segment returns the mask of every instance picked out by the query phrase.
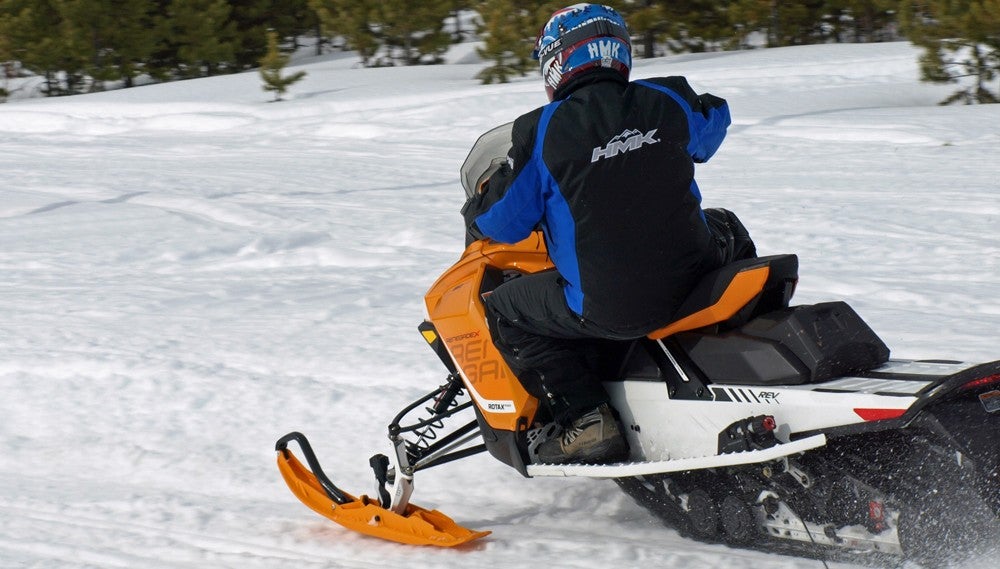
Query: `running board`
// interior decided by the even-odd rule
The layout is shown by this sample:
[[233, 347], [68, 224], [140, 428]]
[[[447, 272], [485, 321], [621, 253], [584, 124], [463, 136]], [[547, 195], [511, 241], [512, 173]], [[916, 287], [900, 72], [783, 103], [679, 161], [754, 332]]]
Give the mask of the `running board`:
[[759, 463], [777, 459], [820, 447], [826, 445], [826, 437], [822, 433], [802, 439], [759, 450], [731, 453], [705, 457], [685, 458], [651, 462], [619, 463], [599, 465], [571, 464], [533, 464], [526, 467], [529, 477], [541, 477], [545, 476], [560, 477], [577, 476], [599, 478], [614, 478], [696, 470]]

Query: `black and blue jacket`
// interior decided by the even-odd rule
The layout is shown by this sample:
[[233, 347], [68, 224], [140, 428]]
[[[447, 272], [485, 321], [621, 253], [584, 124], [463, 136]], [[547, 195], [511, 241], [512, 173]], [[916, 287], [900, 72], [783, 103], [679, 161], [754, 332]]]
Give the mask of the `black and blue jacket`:
[[549, 253], [566, 284], [565, 295], [569, 307], [578, 315], [607, 329], [640, 335], [666, 324], [699, 276], [713, 268], [712, 238], [701, 209], [701, 196], [694, 178], [694, 163], [707, 161], [721, 145], [731, 118], [725, 100], [708, 94], [696, 95], [684, 77], [654, 78], [627, 83], [613, 74], [592, 73], [589, 79], [572, 85], [551, 103], [518, 118], [514, 124], [508, 164], [492, 176], [485, 192], [464, 209], [471, 231], [507, 244], [524, 239], [539, 224], [546, 237]]

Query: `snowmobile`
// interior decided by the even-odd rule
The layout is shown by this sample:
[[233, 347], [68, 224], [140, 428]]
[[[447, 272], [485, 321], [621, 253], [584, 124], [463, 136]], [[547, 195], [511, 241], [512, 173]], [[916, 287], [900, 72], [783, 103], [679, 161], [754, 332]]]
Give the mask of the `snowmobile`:
[[[347, 494], [327, 478], [305, 435], [293, 431], [276, 442], [278, 467], [293, 494], [317, 513], [359, 533], [408, 544], [459, 546], [490, 534], [465, 528], [439, 511], [423, 509], [410, 501], [416, 473], [485, 451], [526, 477], [576, 476], [612, 479], [632, 499], [684, 535], [700, 540], [814, 556], [842, 552], [879, 559], [933, 561], [986, 550], [1000, 542], [1000, 363], [892, 359], [886, 345], [848, 304], [839, 302], [792, 306], [790, 302], [798, 279], [798, 259], [792, 253], [740, 260], [704, 276], [669, 325], [633, 342], [603, 342], [596, 356], [631, 449], [628, 461], [611, 464], [544, 464], [537, 461], [536, 447], [560, 432], [539, 402], [524, 390], [491, 341], [483, 306], [484, 297], [506, 280], [553, 268], [542, 233], [536, 232], [519, 244], [473, 241], [424, 296], [428, 318], [417, 328], [447, 369], [447, 381], [401, 410], [387, 428], [392, 451], [371, 457], [376, 489], [372, 497]], [[510, 140], [510, 124], [492, 130], [477, 141], [462, 169], [462, 183], [469, 197], [505, 159]], [[288, 446], [298, 444], [304, 465]]]

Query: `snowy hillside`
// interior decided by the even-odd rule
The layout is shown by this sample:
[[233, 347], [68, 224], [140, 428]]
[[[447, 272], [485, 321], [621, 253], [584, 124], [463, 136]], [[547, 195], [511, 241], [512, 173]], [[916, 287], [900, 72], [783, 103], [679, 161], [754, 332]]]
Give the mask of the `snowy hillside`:
[[[0, 105], [0, 476], [0, 568], [407, 568], [522, 567], [527, 559], [541, 567], [816, 568], [818, 562], [699, 544], [666, 529], [605, 481], [525, 479], [485, 455], [430, 471], [419, 482], [413, 501], [493, 534], [467, 550], [445, 551], [394, 545], [350, 533], [308, 511], [287, 491], [274, 465], [273, 441], [292, 429], [307, 432], [328, 473], [349, 492], [371, 492], [368, 456], [388, 450], [384, 427], [400, 407], [442, 382], [445, 372], [418, 334], [424, 291], [463, 249], [458, 168], [478, 134], [545, 102], [541, 81], [533, 76], [506, 85], [480, 86], [475, 64], [398, 69], [355, 69], [353, 57], [303, 64], [308, 74], [282, 103], [270, 103], [255, 72], [60, 99], [19, 101]], [[845, 299], [878, 331], [897, 357], [944, 357], [974, 361], [1000, 359], [1000, 106], [937, 107], [951, 88], [919, 83], [915, 49], [902, 43], [808, 47], [682, 56], [638, 62], [633, 77], [686, 74], [694, 87], [729, 99], [735, 123], [719, 154], [697, 171], [706, 206], [733, 208], [748, 225], [762, 254], [796, 252], [801, 259], [797, 304]]]

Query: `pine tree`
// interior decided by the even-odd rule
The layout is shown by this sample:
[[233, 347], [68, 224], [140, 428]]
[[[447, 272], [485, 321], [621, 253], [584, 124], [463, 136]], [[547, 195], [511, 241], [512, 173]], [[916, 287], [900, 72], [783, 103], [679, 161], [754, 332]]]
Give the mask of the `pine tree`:
[[533, 41], [527, 38], [528, 21], [533, 19], [526, 11], [517, 9], [511, 0], [487, 0], [480, 3], [480, 12], [483, 22], [478, 32], [484, 39], [483, 47], [477, 49], [478, 56], [493, 64], [480, 72], [477, 76], [483, 83], [488, 84], [496, 82], [507, 83], [515, 76], [523, 76], [537, 64], [531, 57]]
[[[646, 58], [661, 55], [663, 49], [675, 52], [700, 52], [738, 47], [742, 36], [739, 22], [733, 20], [732, 13], [735, 2], [731, 0], [620, 0], [616, 6], [626, 19], [633, 38], [636, 54]], [[762, 0], [745, 0], [744, 4], [760, 4]]]
[[474, 0], [449, 0], [451, 17], [454, 23], [453, 27], [448, 30], [452, 37], [452, 43], [460, 43], [465, 40], [467, 35], [475, 31], [461, 21], [461, 12], [468, 10], [472, 10], [477, 2]]
[[9, 80], [13, 75], [14, 63], [13, 48], [8, 36], [5, 31], [6, 23], [6, 16], [0, 13], [0, 103], [5, 102], [10, 93], [8, 89], [9, 84]]
[[767, 47], [775, 47], [819, 43], [830, 40], [828, 17], [834, 10], [826, 0], [804, 0], [800, 2], [782, 2], [775, 0], [732, 0], [729, 9], [729, 20], [743, 35], [743, 43], [748, 34], [759, 31], [766, 34]]
[[283, 38], [290, 42], [293, 50], [300, 47], [299, 37], [311, 33], [315, 30], [317, 23], [316, 13], [310, 8], [308, 0], [272, 0], [266, 21], [267, 25], [277, 33], [279, 38]]
[[85, 87], [85, 71], [90, 60], [91, 51], [82, 42], [83, 35], [76, 24], [66, 18], [65, 14], [72, 5], [72, 0], [0, 0], [0, 30], [8, 39], [14, 56], [24, 68], [45, 78], [44, 93], [48, 96], [75, 94], [83, 91]]
[[925, 49], [920, 61], [923, 78], [928, 81], [946, 83], [966, 83], [941, 104], [948, 104], [961, 101], [967, 104], [1000, 102], [1000, 90], [992, 92], [988, 84], [1000, 75], [1000, 0], [938, 0], [926, 2], [903, 2], [900, 21], [904, 32], [913, 43]]
[[444, 30], [444, 22], [451, 12], [451, 0], [380, 0], [374, 14], [372, 30], [377, 32], [385, 49], [385, 55], [376, 63], [382, 65], [394, 65], [398, 62], [404, 65], [412, 65], [424, 63], [441, 63], [441, 57], [451, 43], [451, 38]]
[[372, 30], [376, 6], [367, 0], [308, 0], [310, 6], [316, 13], [321, 23], [321, 27], [325, 35], [342, 37], [350, 48], [357, 52], [364, 66], [369, 66], [380, 44], [378, 37]]
[[150, 30], [154, 28], [156, 4], [151, 0], [73, 0], [60, 2], [60, 12], [67, 22], [72, 22], [72, 29], [63, 37], [89, 54], [86, 74], [94, 80], [92, 90], [102, 89], [104, 81], [122, 80], [127, 87], [132, 87], [134, 78], [145, 70], [145, 63], [155, 50], [157, 38]]
[[657, 57], [656, 45], [662, 38], [669, 28], [669, 24], [662, 0], [626, 0], [621, 4], [620, 11], [627, 21], [632, 37], [636, 38], [634, 51], [642, 57], [647, 58]]
[[714, 0], [688, 0], [661, 3], [662, 18], [667, 22], [667, 32], [671, 49], [676, 52], [701, 52], [721, 49], [734, 42], [736, 34], [727, 17], [727, 3]]
[[829, 23], [833, 29], [833, 38], [837, 41], [875, 42], [895, 39], [894, 26], [896, 19], [896, 10], [899, 4], [899, 0], [827, 0], [826, 9]]
[[740, 48], [755, 47], [750, 45], [751, 37], [759, 32], [764, 34], [769, 44], [771, 43], [770, 24], [773, 12], [770, 0], [734, 0], [729, 4], [727, 16], [737, 35], [736, 42]]
[[236, 62], [235, 27], [230, 19], [231, 13], [229, 5], [225, 0], [170, 0], [166, 19], [162, 23], [161, 36], [165, 38], [162, 50], [158, 55], [157, 66], [162, 72], [185, 78], [191, 78], [215, 75], [225, 71], [237, 70]]
[[0, 77], [3, 81], [2, 87], [0, 87], [0, 102], [4, 102], [10, 94], [8, 90], [8, 81], [13, 75], [14, 64], [17, 58], [15, 52], [11, 26], [14, 19], [13, 15], [3, 12], [3, 3], [0, 3]]
[[[234, 70], [250, 69], [258, 65], [259, 61], [267, 52], [267, 34], [269, 30], [276, 29], [274, 22], [278, 19], [272, 8], [273, 0], [227, 0], [230, 11], [230, 21], [233, 26], [233, 45], [235, 66]], [[283, 39], [284, 35], [278, 34]]]
[[478, 54], [493, 65], [481, 71], [476, 77], [485, 83], [506, 82], [516, 75], [522, 76], [531, 71], [538, 69], [538, 63], [531, 56], [539, 32], [554, 11], [566, 6], [566, 0], [479, 0], [476, 7], [483, 18], [476, 32], [484, 39], [484, 46], [476, 49]]
[[268, 47], [266, 54], [260, 61], [260, 74], [264, 82], [263, 90], [275, 92], [275, 101], [280, 101], [290, 86], [306, 76], [306, 72], [299, 71], [283, 78], [282, 73], [289, 60], [289, 56], [282, 53], [279, 48], [278, 36], [275, 31], [271, 30], [266, 34]]
[[352, 49], [358, 51], [364, 66], [407, 65], [442, 62], [441, 57], [451, 43], [451, 38], [444, 28], [445, 21], [453, 12], [453, 0], [382, 0], [378, 2], [367, 0], [308, 0], [322, 22], [325, 33], [344, 37]]
[[775, 26], [774, 33], [775, 45], [781, 46], [800, 45], [819, 43], [826, 40], [823, 17], [827, 12], [826, 2], [822, 0], [804, 0], [794, 3], [778, 3], [772, 22]]

